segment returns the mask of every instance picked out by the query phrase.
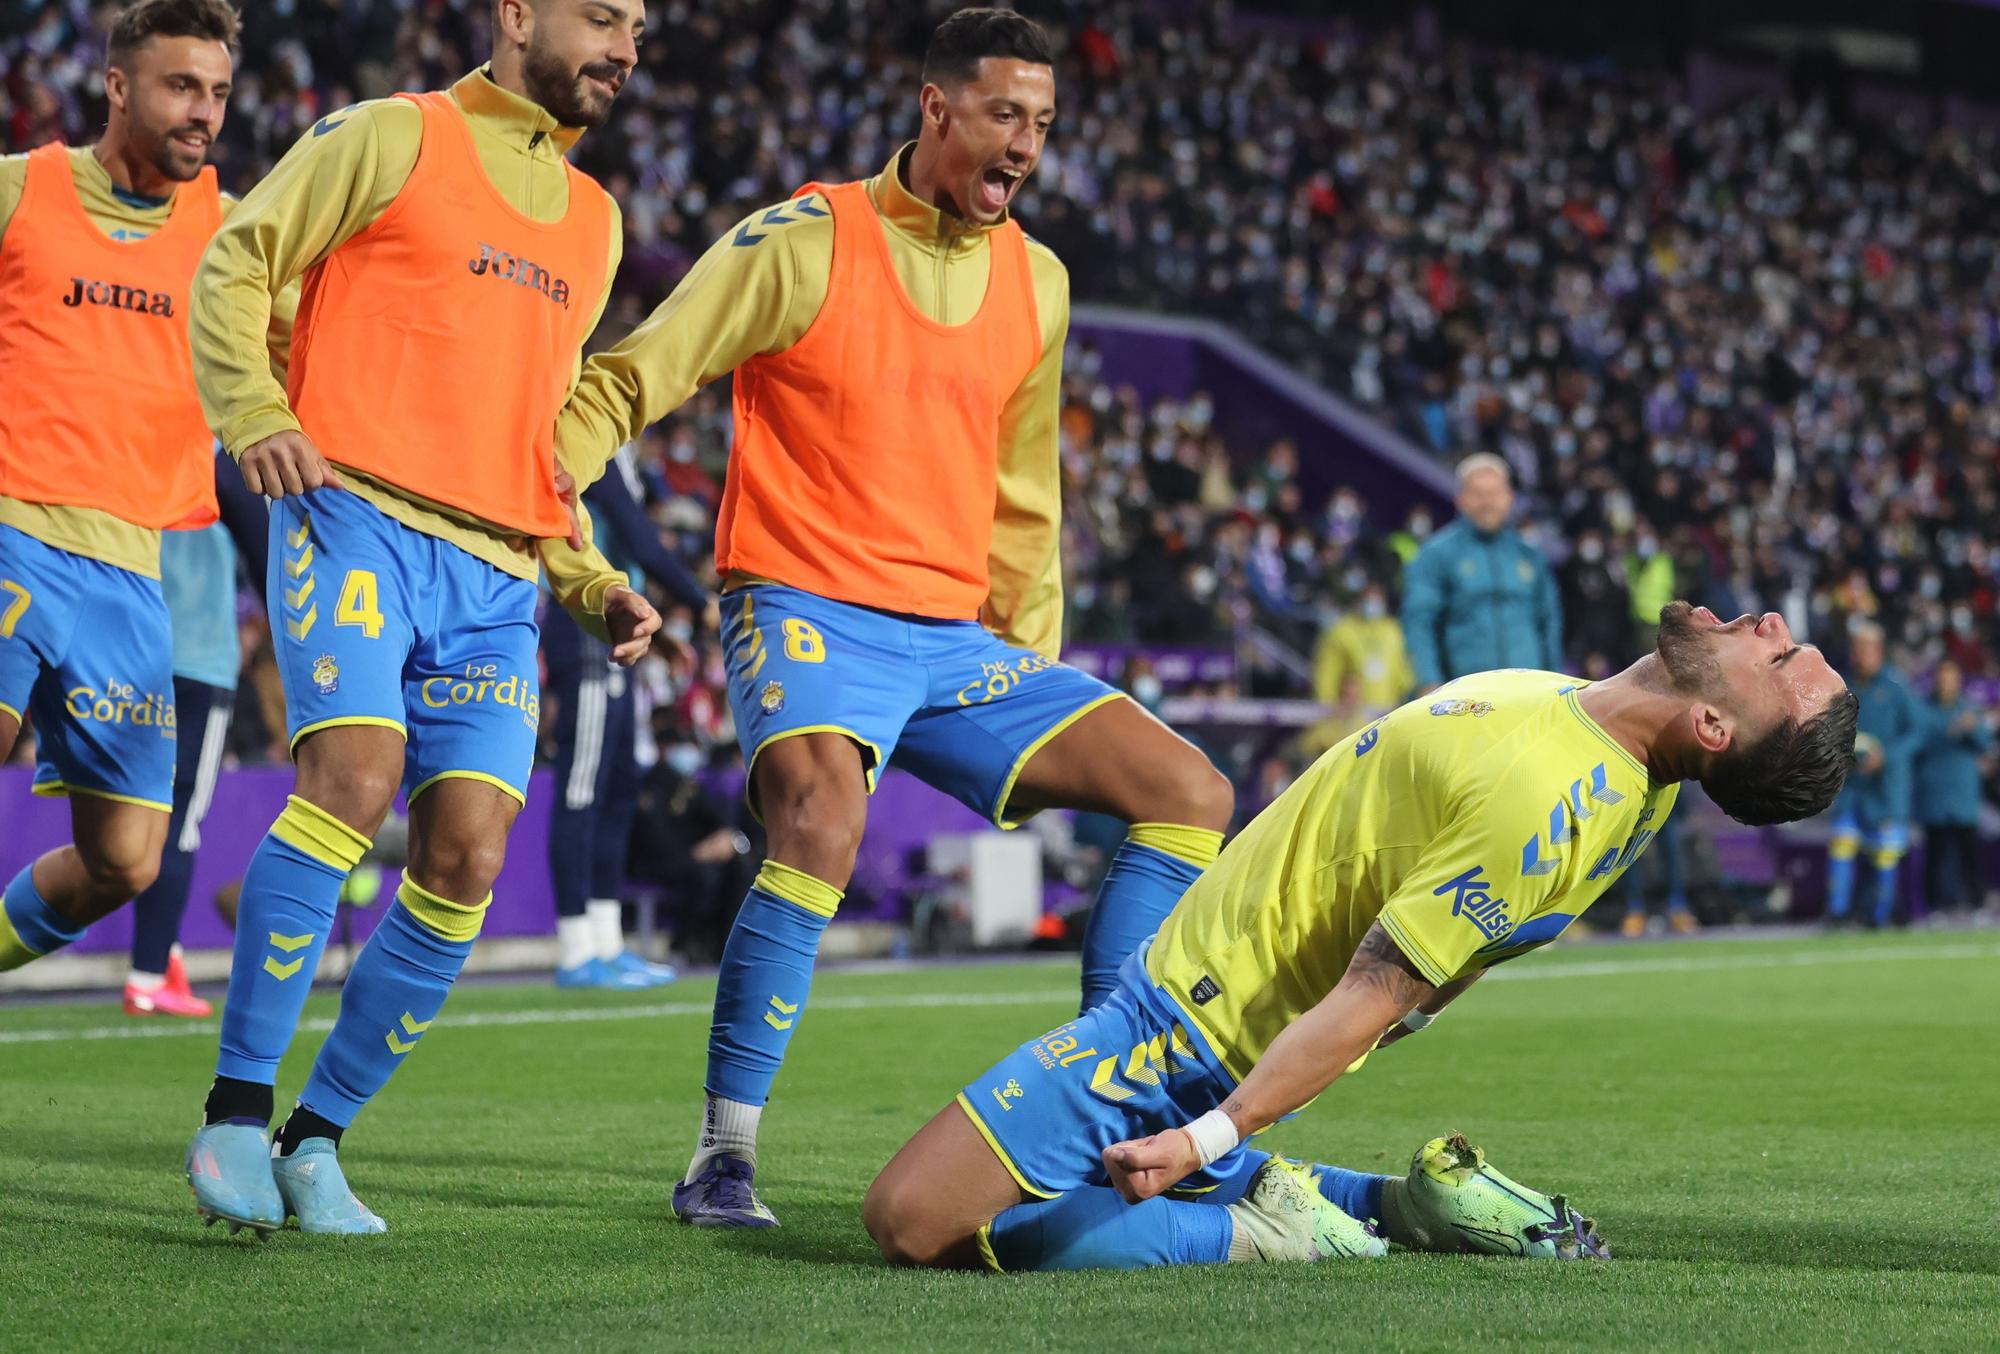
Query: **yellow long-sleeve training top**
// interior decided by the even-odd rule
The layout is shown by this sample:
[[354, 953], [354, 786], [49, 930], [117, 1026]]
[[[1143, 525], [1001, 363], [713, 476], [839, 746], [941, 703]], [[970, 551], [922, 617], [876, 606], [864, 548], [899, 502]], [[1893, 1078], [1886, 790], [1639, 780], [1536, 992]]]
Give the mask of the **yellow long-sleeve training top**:
[[[160, 531], [131, 523], [101, 509], [33, 503], [0, 495], [0, 523], [21, 531], [50, 546], [152, 578], [160, 577]], [[140, 240], [163, 228], [172, 214], [174, 198], [154, 199], [122, 192], [89, 146], [67, 148], [72, 176], [81, 203], [91, 222], [113, 240]], [[259, 358], [282, 377], [298, 295], [296, 286], [274, 300]], [[0, 242], [24, 195], [27, 177], [27, 155], [0, 156]], [[224, 193], [220, 204], [225, 220], [237, 205], [236, 199]]]
[[[831, 216], [795, 216], [788, 225], [766, 224], [767, 206], [743, 218], [743, 238], [764, 237], [753, 247], [738, 247], [734, 228], [711, 246], [664, 304], [617, 346], [590, 359], [557, 422], [557, 455], [582, 486], [594, 482], [613, 453], [706, 384], [755, 356], [781, 353], [803, 338], [826, 301], [835, 233]], [[1062, 634], [1059, 431], [1061, 360], [1070, 315], [1067, 271], [1051, 251], [1030, 239], [1028, 253], [1043, 341], [1041, 357], [1004, 407], [1000, 432], [995, 520], [989, 555], [989, 595], [981, 619], [1006, 641], [1055, 657]], [[936, 323], [959, 325], [976, 314], [988, 288], [990, 230], [963, 221], [915, 198], [905, 184], [910, 145], [903, 147], [880, 174], [866, 180], [898, 278], [912, 303]]]
[[[196, 382], [211, 425], [232, 456], [276, 432], [300, 429], [281, 382], [274, 378], [258, 343], [274, 296], [378, 219], [408, 183], [422, 143], [423, 113], [413, 102], [394, 98], [363, 103], [321, 119], [241, 203], [211, 244], [197, 273], [190, 320]], [[568, 211], [569, 186], [563, 158], [582, 133], [559, 125], [542, 107], [495, 84], [484, 67], [459, 80], [448, 92], [464, 114], [483, 173], [512, 207], [539, 222], [558, 222]], [[628, 581], [591, 546], [578, 553], [561, 541], [534, 541], [343, 466], [347, 488], [405, 526], [441, 538], [517, 577], [533, 580], [544, 567], [556, 597], [573, 610], [601, 614], [605, 590]], [[622, 226], [614, 203], [606, 287], [596, 303], [592, 326], [603, 311], [622, 250]]]

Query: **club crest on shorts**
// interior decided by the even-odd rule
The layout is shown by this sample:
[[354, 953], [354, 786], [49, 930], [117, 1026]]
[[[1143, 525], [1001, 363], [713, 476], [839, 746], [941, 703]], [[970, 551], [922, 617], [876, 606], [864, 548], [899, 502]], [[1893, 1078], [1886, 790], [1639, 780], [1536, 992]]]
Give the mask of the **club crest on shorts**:
[[769, 680], [760, 694], [760, 706], [766, 714], [777, 714], [784, 708], [785, 694], [783, 683], [778, 680]]
[[337, 690], [339, 682], [339, 669], [334, 656], [330, 654], [322, 654], [315, 660], [312, 670], [312, 678], [320, 694], [329, 695]]

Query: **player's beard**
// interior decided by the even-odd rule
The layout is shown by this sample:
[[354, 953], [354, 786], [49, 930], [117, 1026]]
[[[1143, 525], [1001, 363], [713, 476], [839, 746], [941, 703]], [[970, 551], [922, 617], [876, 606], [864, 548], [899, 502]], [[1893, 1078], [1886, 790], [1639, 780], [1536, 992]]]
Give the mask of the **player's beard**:
[[1656, 647], [1662, 663], [1676, 690], [1687, 696], [1719, 701], [1727, 695], [1725, 675], [1711, 643], [1713, 627], [1701, 625], [1695, 618], [1695, 608], [1687, 602], [1675, 601], [1663, 608], [1660, 616]]
[[212, 139], [201, 154], [191, 156], [183, 146], [172, 138], [191, 132], [206, 134], [206, 128], [196, 125], [190, 125], [169, 129], [155, 139], [148, 158], [153, 166], [163, 177], [176, 182], [188, 182], [197, 177], [207, 161], [207, 151], [213, 147]]
[[587, 77], [595, 77], [622, 88], [624, 72], [612, 63], [595, 63], [572, 70], [557, 52], [531, 42], [524, 55], [523, 78], [528, 97], [545, 109], [563, 127], [592, 128], [601, 127], [610, 115], [613, 97], [600, 95], [584, 83]]

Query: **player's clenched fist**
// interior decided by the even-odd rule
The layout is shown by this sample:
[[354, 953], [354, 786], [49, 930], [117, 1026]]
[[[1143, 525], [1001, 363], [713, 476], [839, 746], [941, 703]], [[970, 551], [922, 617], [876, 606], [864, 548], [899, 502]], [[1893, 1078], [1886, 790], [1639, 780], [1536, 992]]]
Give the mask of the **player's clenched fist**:
[[1176, 1128], [1141, 1139], [1115, 1143], [1103, 1151], [1103, 1161], [1112, 1185], [1127, 1202], [1136, 1203], [1161, 1195], [1201, 1166], [1199, 1151], [1191, 1135], [1182, 1129]]
[[274, 499], [298, 495], [322, 487], [344, 489], [344, 483], [338, 473], [303, 433], [296, 430], [286, 430], [261, 439], [245, 449], [237, 459], [246, 484], [252, 491]]
[[661, 616], [644, 596], [628, 587], [615, 585], [606, 592], [604, 603], [604, 619], [612, 645], [611, 659], [623, 666], [632, 666], [649, 650], [652, 635], [661, 628]]

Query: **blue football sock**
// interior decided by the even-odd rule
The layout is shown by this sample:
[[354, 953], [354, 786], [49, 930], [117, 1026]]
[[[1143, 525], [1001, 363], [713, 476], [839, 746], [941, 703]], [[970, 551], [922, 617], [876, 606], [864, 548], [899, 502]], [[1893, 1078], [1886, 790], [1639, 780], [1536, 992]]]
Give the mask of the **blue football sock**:
[[710, 1038], [705, 1088], [710, 1094], [752, 1106], [764, 1105], [808, 995], [818, 943], [842, 896], [832, 885], [774, 861], [766, 861], [734, 922], [722, 955]]
[[1855, 880], [1856, 861], [1852, 854], [1830, 854], [1828, 862], [1828, 900], [1827, 911], [1829, 916], [1843, 919], [1849, 912]]
[[438, 1014], [471, 949], [490, 899], [475, 905], [457, 904], [422, 889], [406, 876], [398, 894], [345, 979], [336, 1024], [320, 1051], [298, 1103], [345, 1129], [417, 1045]]
[[1227, 1209], [1158, 1197], [1133, 1206], [1108, 1187], [1084, 1187], [1052, 1200], [1021, 1204], [1004, 1210], [988, 1225], [987, 1238], [993, 1263], [1006, 1272], [1096, 1269], [1142, 1269], [1162, 1266], [1222, 1263], [1227, 1260], [1235, 1226]]
[[[1363, 1223], [1382, 1219], [1382, 1195], [1384, 1183], [1392, 1177], [1311, 1162], [1307, 1168], [1314, 1174], [1320, 1194], [1349, 1216]], [[1247, 1147], [1240, 1149], [1246, 1156], [1246, 1166], [1230, 1175], [1229, 1190], [1219, 1189], [1201, 1196], [1200, 1202], [1207, 1204], [1228, 1204], [1236, 1202], [1271, 1154]]]
[[39, 893], [32, 880], [33, 861], [13, 878], [0, 897], [0, 972], [17, 968], [52, 951], [73, 943], [86, 933], [87, 927], [74, 925], [61, 917]]
[[1220, 853], [1220, 832], [1162, 824], [1135, 824], [1112, 860], [1087, 923], [1082, 947], [1082, 1011], [1088, 1011], [1110, 995], [1123, 962], [1157, 929], [1195, 879]]
[[240, 893], [231, 970], [216, 1066], [217, 1076], [269, 1086], [275, 1084], [278, 1064], [293, 1037], [349, 873], [370, 845], [369, 840], [309, 802], [294, 795], [254, 853]]
[[1888, 926], [1893, 919], [1898, 900], [1898, 886], [1900, 858], [1896, 862], [1886, 865], [1877, 865], [1875, 869], [1875, 895], [1873, 917], [1874, 924], [1878, 927]]

